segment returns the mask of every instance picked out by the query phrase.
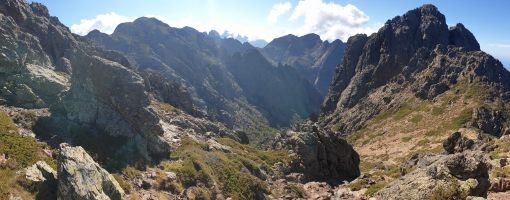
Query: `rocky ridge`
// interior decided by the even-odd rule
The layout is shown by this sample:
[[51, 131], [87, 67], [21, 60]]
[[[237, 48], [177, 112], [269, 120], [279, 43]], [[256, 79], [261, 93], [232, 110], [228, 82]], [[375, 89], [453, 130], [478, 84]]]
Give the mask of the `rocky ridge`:
[[377, 33], [370, 36], [358, 35], [349, 39], [342, 64], [336, 69], [330, 89], [322, 108], [322, 125], [331, 128], [335, 125], [337, 130], [344, 133], [352, 132], [361, 128], [367, 121], [383, 111], [393, 108], [397, 108], [414, 97], [424, 100], [431, 100], [448, 90], [454, 85], [465, 80], [471, 84], [478, 83], [492, 87], [491, 98], [500, 98], [506, 101], [510, 82], [508, 71], [503, 68], [502, 64], [491, 56], [480, 51], [478, 43], [472, 34], [461, 23], [449, 29], [446, 24], [444, 15], [433, 5], [425, 5], [388, 21]]
[[[504, 138], [508, 131], [508, 98], [510, 75], [497, 59], [481, 51], [478, 43], [472, 33], [461, 24], [448, 28], [445, 17], [434, 5], [424, 5], [387, 21], [379, 31], [369, 36], [362, 34], [352, 36], [347, 42], [342, 64], [337, 67], [327, 96], [322, 106], [318, 124], [348, 140], [361, 157], [360, 168], [361, 176], [345, 186], [354, 191], [363, 193], [368, 197], [375, 197], [379, 199], [393, 199], [466, 198], [471, 195], [491, 198], [492, 192], [487, 195], [489, 185], [495, 184], [494, 188], [504, 187], [506, 168], [498, 163], [507, 156], [507, 149], [495, 144], [505, 144]], [[455, 186], [435, 188], [440, 185]], [[450, 137], [447, 133], [456, 132]]]

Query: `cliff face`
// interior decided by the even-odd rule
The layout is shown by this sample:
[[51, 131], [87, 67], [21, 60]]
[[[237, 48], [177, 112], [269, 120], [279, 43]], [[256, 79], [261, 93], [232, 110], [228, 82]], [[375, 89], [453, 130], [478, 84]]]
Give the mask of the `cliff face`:
[[444, 16], [432, 5], [425, 5], [386, 22], [384, 26], [376, 33], [368, 37], [364, 35], [358, 35], [351, 37], [348, 41], [342, 64], [337, 67], [327, 96], [322, 107], [322, 124], [344, 133], [349, 133], [360, 128], [370, 119], [381, 112], [393, 108], [397, 108], [410, 99], [415, 97], [424, 100], [431, 100], [448, 90], [456, 84], [465, 80], [471, 83], [478, 83], [489, 86], [495, 90], [491, 95], [496, 98], [508, 99], [508, 91], [510, 84], [510, 74], [503, 68], [502, 64], [491, 56], [480, 51], [479, 45], [472, 33], [461, 24], [448, 29]]
[[[3, 36], [1, 54], [1, 83], [3, 88], [0, 94], [7, 104], [28, 108], [37, 108], [50, 107], [53, 121], [57, 124], [59, 135], [65, 138], [75, 138], [81, 130], [87, 130], [91, 133], [102, 133], [98, 135], [128, 138], [133, 139], [125, 143], [121, 142], [120, 146], [129, 145], [136, 147], [135, 154], [145, 158], [168, 151], [169, 145], [165, 143], [162, 137], [163, 133], [159, 118], [149, 105], [148, 95], [145, 89], [144, 80], [132, 70], [130, 65], [126, 58], [120, 54], [98, 48], [82, 38], [71, 33], [69, 29], [60, 23], [57, 18], [49, 15], [46, 7], [37, 3], [28, 4], [20, 0], [8, 0], [0, 2], [0, 30]], [[147, 142], [152, 143], [148, 147]]]
[[315, 86], [320, 93], [322, 97], [326, 95], [336, 65], [340, 64], [345, 47], [345, 45], [341, 40], [336, 40], [332, 42], [322, 41], [318, 35], [314, 34], [309, 34], [299, 37], [292, 35], [288, 35], [275, 39], [263, 48], [261, 50], [264, 56], [276, 64], [288, 65], [293, 68]]
[[46, 8], [40, 4], [35, 3], [30, 5], [26, 4], [22, 1], [8, 0], [10, 1], [3, 1], [0, 5], [0, 32], [3, 38], [0, 42], [1, 47], [0, 51], [1, 75], [0, 83], [2, 87], [0, 94], [4, 103], [11, 105], [30, 108], [38, 108], [45, 107], [50, 103], [56, 100], [56, 96], [62, 91], [69, 87], [69, 80], [65, 76], [61, 76], [56, 71], [65, 71], [66, 65], [66, 61], [63, 57], [65, 51], [71, 47], [76, 45], [77, 41], [73, 37], [66, 27], [59, 23], [57, 19], [49, 16]]

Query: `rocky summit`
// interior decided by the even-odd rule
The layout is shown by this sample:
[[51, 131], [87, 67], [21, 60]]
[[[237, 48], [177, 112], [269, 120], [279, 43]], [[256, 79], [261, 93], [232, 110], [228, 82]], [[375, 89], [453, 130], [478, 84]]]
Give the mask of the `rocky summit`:
[[[0, 5], [0, 200], [41, 199], [83, 200], [134, 199], [150, 200], [167, 199], [258, 199], [508, 199], [510, 191], [510, 119], [510, 74], [497, 59], [482, 51], [473, 33], [460, 23], [448, 28], [446, 16], [434, 5], [424, 5], [387, 21], [378, 31], [370, 35], [354, 34], [344, 42], [322, 32], [278, 37], [266, 45], [254, 47], [256, 40], [227, 32], [221, 35], [217, 31], [201, 32], [191, 27], [175, 28], [156, 18], [142, 17], [118, 24], [112, 33], [95, 30], [85, 33], [73, 26], [72, 30], [85, 36], [76, 35], [42, 4], [23, 0], [1, 0]], [[312, 20], [305, 16], [305, 23], [317, 27], [331, 27], [339, 35], [355, 30], [336, 30], [350, 19], [342, 19], [339, 26], [326, 21], [337, 16], [317, 18], [325, 24], [313, 25]], [[333, 2], [307, 8], [316, 13], [328, 13], [316, 10], [345, 8]], [[296, 16], [306, 1], [299, 1], [290, 19]], [[346, 5], [345, 11], [357, 11], [354, 5]]]

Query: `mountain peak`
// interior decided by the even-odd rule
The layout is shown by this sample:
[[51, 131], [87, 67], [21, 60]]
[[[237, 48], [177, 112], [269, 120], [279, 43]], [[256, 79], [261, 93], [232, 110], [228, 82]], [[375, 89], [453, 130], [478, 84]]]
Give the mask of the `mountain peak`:
[[163, 22], [156, 18], [152, 17], [140, 17], [133, 21], [134, 24], [148, 24], [160, 26], [168, 26], [167, 24]]
[[386, 34], [391, 34], [395, 38], [407, 38], [411, 39], [410, 42], [414, 43], [413, 46], [421, 46], [429, 48], [433, 48], [438, 44], [448, 45], [448, 28], [445, 17], [434, 5], [427, 4], [409, 11], [402, 16], [398, 16], [389, 21], [379, 30], [378, 34], [382, 36]]
[[480, 46], [475, 37], [468, 29], [466, 29], [462, 23], [459, 23], [455, 26], [450, 28], [449, 31], [449, 44], [452, 45], [464, 47], [467, 51], [480, 51]]
[[422, 5], [422, 6], [418, 8], [421, 12], [423, 14], [440, 15], [442, 15], [436, 6], [432, 4], [426, 4]]
[[[447, 76], [458, 77], [461, 70], [468, 70], [461, 68], [454, 68], [459, 64], [452, 64], [460, 58], [451, 58], [449, 67], [445, 62], [432, 66], [425, 63], [433, 63], [432, 57], [438, 57], [449, 54], [449, 52], [456, 52], [458, 56], [472, 54], [481, 55], [481, 52], [471, 52], [480, 50], [479, 45], [472, 33], [461, 24], [448, 28], [445, 17], [435, 6], [427, 4], [409, 11], [402, 16], [398, 16], [390, 20], [376, 33], [369, 36], [363, 35], [352, 36], [348, 41], [342, 64], [336, 70], [330, 89], [329, 95], [323, 105], [323, 114], [335, 113], [330, 120], [335, 120], [336, 114], [343, 115], [353, 109], [376, 90], [386, 87], [396, 80], [400, 80], [399, 85], [405, 85], [405, 80], [414, 85], [415, 95], [422, 99], [431, 99], [448, 90], [448, 84], [454, 84], [456, 80], [452, 77], [447, 80], [423, 78], [423, 85], [419, 85], [416, 74], [427, 68], [433, 68], [438, 71], [437, 76], [447, 70], [458, 71]], [[371, 113], [364, 116], [358, 114], [359, 118], [368, 118], [375, 113]], [[349, 122], [344, 130], [353, 130]], [[497, 67], [489, 71], [501, 72]], [[485, 60], [486, 56], [479, 56], [479, 60]], [[381, 108], [387, 104], [381, 103]], [[497, 78], [488, 78], [494, 80]]]
[[298, 38], [312, 40], [318, 41], [316, 40], [322, 41], [319, 35], [318, 35], [314, 33], [311, 33], [304, 35]]

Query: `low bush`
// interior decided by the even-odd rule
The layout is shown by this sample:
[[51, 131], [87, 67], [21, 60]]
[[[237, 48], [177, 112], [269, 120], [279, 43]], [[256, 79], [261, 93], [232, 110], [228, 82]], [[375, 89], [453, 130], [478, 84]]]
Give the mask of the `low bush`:
[[380, 183], [376, 183], [368, 187], [366, 191], [365, 190], [365, 195], [370, 196], [372, 196], [377, 192], [386, 186], [386, 183], [382, 182], [378, 182]]

